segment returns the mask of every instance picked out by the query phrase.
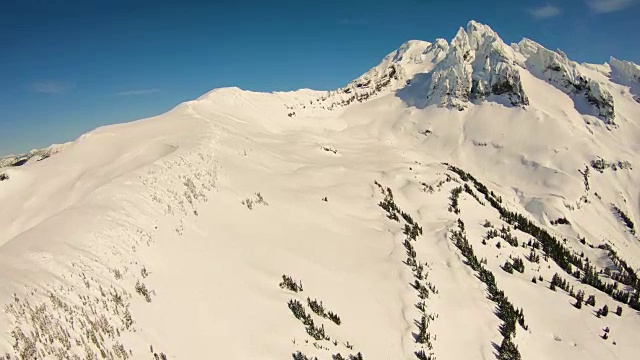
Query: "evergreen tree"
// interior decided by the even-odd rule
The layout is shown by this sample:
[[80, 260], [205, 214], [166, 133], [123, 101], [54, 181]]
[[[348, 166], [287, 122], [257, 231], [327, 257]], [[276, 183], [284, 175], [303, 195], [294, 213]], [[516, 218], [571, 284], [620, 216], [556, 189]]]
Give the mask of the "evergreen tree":
[[513, 274], [513, 267], [511, 263], [512, 262], [506, 261], [504, 265], [502, 266], [503, 270], [507, 272], [508, 273]]
[[608, 315], [609, 310], [607, 305], [605, 304], [601, 310], [601, 315], [605, 317]]
[[503, 338], [503, 340], [498, 350], [498, 357], [497, 355], [498, 360], [521, 360], [521, 356], [517, 347], [512, 341], [510, 336], [508, 336]]
[[282, 275], [283, 280], [279, 285], [281, 288], [290, 290], [294, 292], [299, 292], [303, 291], [302, 281], [297, 282], [291, 277], [286, 275]]
[[574, 306], [578, 309], [581, 309], [582, 307], [582, 301], [584, 301], [580, 298], [578, 298], [577, 297], [576, 302]]
[[616, 315], [621, 316], [622, 314], [622, 308], [621, 306], [617, 306], [616, 313], [615, 311]]
[[317, 357], [313, 357], [313, 358], [307, 356], [299, 351], [296, 351], [298, 352], [292, 354], [294, 360], [317, 360]]
[[521, 258], [517, 257], [513, 259], [513, 269], [521, 273], [523, 273], [525, 269], [524, 264]]

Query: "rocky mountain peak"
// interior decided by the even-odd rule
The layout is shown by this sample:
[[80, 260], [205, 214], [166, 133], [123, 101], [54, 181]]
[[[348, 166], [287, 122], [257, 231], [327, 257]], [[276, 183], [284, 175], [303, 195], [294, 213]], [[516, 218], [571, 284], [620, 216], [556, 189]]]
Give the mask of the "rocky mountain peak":
[[519, 71], [514, 60], [513, 49], [506, 45], [498, 35], [488, 26], [470, 20], [467, 26], [467, 30], [460, 28], [452, 41], [446, 56], [444, 60], [438, 63], [427, 86], [426, 105], [435, 104], [439, 106], [454, 108], [461, 110], [465, 109], [470, 101], [480, 101], [491, 95], [506, 97], [513, 106], [523, 106], [528, 104], [528, 99], [521, 86]]

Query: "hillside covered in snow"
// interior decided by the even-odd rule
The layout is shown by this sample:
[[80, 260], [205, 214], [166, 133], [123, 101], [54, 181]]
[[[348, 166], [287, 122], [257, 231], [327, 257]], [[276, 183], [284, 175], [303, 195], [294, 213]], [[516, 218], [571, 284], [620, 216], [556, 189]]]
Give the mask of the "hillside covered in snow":
[[450, 40], [409, 41], [383, 59], [381, 63], [338, 90], [259, 93], [232, 88], [216, 89], [157, 117], [95, 129], [71, 143], [1, 160], [0, 175], [0, 359], [580, 359], [634, 359], [640, 351], [640, 228], [640, 66], [612, 58], [608, 64], [580, 64], [529, 39], [508, 45], [488, 26], [471, 21]]

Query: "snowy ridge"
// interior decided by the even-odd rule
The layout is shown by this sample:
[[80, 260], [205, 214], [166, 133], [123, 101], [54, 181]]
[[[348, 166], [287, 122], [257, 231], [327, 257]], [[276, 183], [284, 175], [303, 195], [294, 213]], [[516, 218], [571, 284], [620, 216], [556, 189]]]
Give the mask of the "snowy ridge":
[[631, 87], [630, 91], [636, 101], [640, 104], [640, 66], [628, 61], [622, 61], [611, 57], [609, 62], [611, 70], [611, 78], [614, 82]]
[[[596, 110], [595, 114], [603, 119], [609, 124], [614, 124], [615, 114], [613, 97], [603, 84], [588, 77], [580, 71], [578, 64], [568, 59], [565, 53], [559, 52], [554, 52], [538, 46], [538, 50], [527, 58], [526, 63], [527, 68], [533, 75], [550, 83], [559, 89], [573, 97], [584, 97], [592, 107]], [[584, 113], [589, 114], [589, 111], [583, 110]]]
[[[430, 71], [438, 62], [441, 62], [449, 48], [448, 43], [443, 39], [437, 39], [433, 44], [425, 41], [413, 40], [404, 43], [395, 51], [387, 55], [380, 64], [374, 67], [342, 88], [328, 92], [309, 104], [311, 108], [320, 108], [330, 110], [346, 106], [354, 102], [362, 102], [375, 97], [380, 94], [392, 92], [406, 86], [418, 72]], [[300, 106], [290, 107], [299, 109]]]
[[61, 151], [66, 147], [70, 145], [70, 143], [66, 143], [64, 144], [55, 144], [43, 149], [35, 149], [28, 152], [24, 154], [16, 155], [10, 155], [4, 156], [0, 158], [0, 168], [15, 166], [19, 166], [33, 162], [43, 160]]

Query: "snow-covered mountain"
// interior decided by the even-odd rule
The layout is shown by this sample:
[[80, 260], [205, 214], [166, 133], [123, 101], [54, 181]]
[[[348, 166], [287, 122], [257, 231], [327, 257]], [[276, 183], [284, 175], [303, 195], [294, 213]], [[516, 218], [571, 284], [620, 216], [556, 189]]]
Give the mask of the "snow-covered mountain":
[[66, 144], [55, 144], [45, 148], [41, 149], [34, 149], [26, 153], [17, 155], [16, 154], [8, 155], [0, 157], [0, 169], [6, 167], [21, 166], [32, 162], [39, 161], [43, 160], [61, 151], [68, 143]]
[[356, 80], [335, 91], [298, 90], [294, 92], [258, 93], [232, 88], [217, 89], [157, 117], [97, 129], [35, 161], [0, 168], [0, 330], [0, 352], [7, 359], [248, 359], [600, 359], [635, 359], [640, 325], [640, 242], [637, 225], [640, 218], [640, 123], [640, 67], [612, 58], [608, 64], [580, 64], [529, 39], [508, 46], [490, 27], [472, 21], [450, 40], [408, 41]]

